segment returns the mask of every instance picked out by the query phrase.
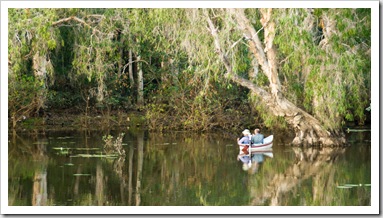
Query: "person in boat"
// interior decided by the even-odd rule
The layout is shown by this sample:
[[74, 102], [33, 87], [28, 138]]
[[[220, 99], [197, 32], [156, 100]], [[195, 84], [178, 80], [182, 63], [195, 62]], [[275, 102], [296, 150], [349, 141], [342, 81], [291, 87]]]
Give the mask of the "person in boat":
[[241, 146], [245, 146], [250, 144], [251, 138], [251, 132], [247, 129], [246, 129], [242, 132], [243, 136], [240, 140], [238, 137], [237, 142], [240, 147]]
[[256, 128], [254, 131], [254, 135], [251, 136], [251, 143], [252, 145], [257, 144], [261, 144], [263, 143], [264, 135], [260, 133], [260, 129]]

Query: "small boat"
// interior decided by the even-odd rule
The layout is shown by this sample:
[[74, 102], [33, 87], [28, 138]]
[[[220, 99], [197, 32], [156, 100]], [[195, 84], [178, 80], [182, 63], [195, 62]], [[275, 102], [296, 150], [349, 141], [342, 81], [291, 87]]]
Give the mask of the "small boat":
[[[263, 143], [261, 144], [253, 144], [250, 149], [251, 153], [258, 152], [265, 152], [272, 151], [273, 141], [273, 135], [271, 135], [263, 139]], [[249, 152], [249, 146], [246, 146], [242, 147], [242, 145], [240, 150]]]

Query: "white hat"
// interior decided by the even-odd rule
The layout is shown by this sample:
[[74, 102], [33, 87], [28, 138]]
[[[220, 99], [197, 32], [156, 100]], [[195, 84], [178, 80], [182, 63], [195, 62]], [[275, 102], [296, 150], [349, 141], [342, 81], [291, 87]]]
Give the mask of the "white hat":
[[246, 129], [241, 133], [249, 135], [251, 134], [249, 130], [247, 129]]

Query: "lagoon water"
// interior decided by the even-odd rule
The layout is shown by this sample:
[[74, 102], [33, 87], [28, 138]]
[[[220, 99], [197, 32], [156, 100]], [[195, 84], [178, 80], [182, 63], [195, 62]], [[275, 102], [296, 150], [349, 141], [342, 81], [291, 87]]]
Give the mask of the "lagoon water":
[[[8, 157], [8, 205], [13, 206], [45, 205], [54, 206], [175, 206], [237, 206], [248, 205], [309, 206], [313, 205], [328, 206], [371, 206], [371, 132], [354, 132], [346, 135], [350, 146], [343, 148], [297, 148], [286, 145], [292, 139], [281, 134], [275, 134], [272, 154], [260, 154], [262, 163], [254, 163], [248, 171], [243, 170], [242, 162], [237, 160], [238, 150], [235, 138], [226, 137], [219, 133], [203, 134], [196, 134], [185, 132], [175, 132], [166, 134], [115, 130], [117, 131], [51, 131], [28, 133], [9, 134]], [[121, 132], [126, 133], [122, 143], [127, 155], [120, 157], [111, 157], [103, 155], [104, 135], [118, 136]]]

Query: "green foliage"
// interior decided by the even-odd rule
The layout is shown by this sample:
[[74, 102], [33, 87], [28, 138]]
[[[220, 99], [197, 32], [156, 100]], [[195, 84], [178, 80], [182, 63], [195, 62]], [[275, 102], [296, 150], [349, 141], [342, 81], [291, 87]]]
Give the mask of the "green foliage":
[[46, 105], [50, 108], [55, 109], [66, 109], [77, 106], [79, 104], [83, 101], [82, 100], [79, 95], [76, 95], [71, 92], [60, 91], [50, 90], [47, 95], [48, 104]]
[[[295, 103], [305, 108], [308, 112], [312, 113], [329, 129], [338, 129], [343, 123], [343, 119], [351, 121], [356, 120], [363, 123], [366, 118], [364, 111], [370, 101], [370, 57], [369, 53], [370, 43], [370, 13], [366, 11], [361, 11], [354, 9], [314, 9], [312, 13], [305, 9], [280, 9], [275, 12], [275, 20], [278, 30], [274, 42], [277, 47], [281, 61], [280, 73], [287, 97]], [[358, 22], [362, 19], [366, 22]]]
[[149, 128], [153, 130], [163, 130], [167, 125], [169, 123], [164, 121], [169, 120], [170, 120], [166, 112], [167, 110], [167, 105], [163, 104], [153, 104], [151, 103], [146, 105], [146, 111], [145, 118], [147, 121]]
[[9, 26], [8, 30], [9, 34], [8, 40], [9, 46], [8, 45], [9, 84], [8, 88], [9, 92], [9, 113], [12, 118], [14, 128], [20, 116], [34, 116], [40, 109], [45, 107], [47, 88], [52, 77], [54, 69], [50, 61], [48, 53], [52, 50], [56, 48], [56, 44], [55, 39], [56, 33], [55, 29], [50, 28], [50, 23], [55, 17], [54, 9], [9, 9]]
[[[137, 79], [137, 66], [142, 65], [144, 85], [145, 113], [151, 129], [163, 129], [171, 127], [198, 130], [205, 130], [217, 128], [236, 128], [247, 121], [243, 117], [256, 116], [252, 122], [264, 122], [266, 126], [285, 126], [284, 122], [270, 115], [262, 105], [248, 97], [248, 92], [222, 78], [226, 70], [217, 55], [212, 36], [207, 30], [206, 13], [210, 15], [214, 24], [219, 30], [219, 37], [223, 51], [230, 62], [234, 73], [244, 78], [251, 79], [254, 84], [267, 90], [269, 81], [255, 62], [241, 31], [228, 11], [220, 9], [84, 9], [9, 9], [9, 43], [10, 111], [14, 112], [37, 99], [43, 102], [29, 107], [37, 109], [46, 105], [53, 108], [96, 106], [101, 110], [134, 109], [137, 92], [137, 80], [133, 84], [128, 77], [128, 65], [133, 65], [133, 77]], [[371, 13], [369, 9], [274, 9], [271, 20], [276, 24], [274, 46], [277, 52], [278, 68], [283, 94], [292, 102], [315, 116], [329, 129], [339, 129], [344, 120], [356, 120], [362, 123], [366, 119], [365, 110], [370, 101], [370, 55]], [[245, 14], [259, 34], [260, 40], [264, 39], [264, 31], [259, 21], [262, 17], [257, 9], [246, 9]], [[47, 70], [42, 78], [36, 75], [36, 66]], [[134, 54], [133, 63], [129, 63], [128, 56], [130, 49]], [[30, 94], [20, 102], [21, 92]], [[62, 21], [74, 15], [78, 20]], [[23, 76], [34, 82], [22, 81]], [[33, 98], [31, 93], [37, 93], [38, 98]], [[137, 63], [137, 56], [142, 58]]]
[[9, 76], [9, 83], [8, 88], [9, 92], [8, 97], [8, 112], [13, 122], [13, 128], [17, 122], [21, 120], [25, 118], [22, 117], [29, 117], [34, 115], [40, 109], [40, 105], [38, 99], [37, 93], [43, 94], [44, 90], [42, 86], [41, 81], [36, 80], [33, 76], [23, 75], [17, 76], [13, 74]]

